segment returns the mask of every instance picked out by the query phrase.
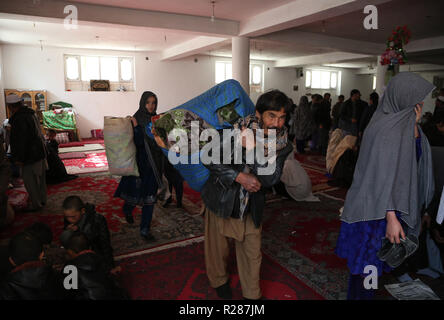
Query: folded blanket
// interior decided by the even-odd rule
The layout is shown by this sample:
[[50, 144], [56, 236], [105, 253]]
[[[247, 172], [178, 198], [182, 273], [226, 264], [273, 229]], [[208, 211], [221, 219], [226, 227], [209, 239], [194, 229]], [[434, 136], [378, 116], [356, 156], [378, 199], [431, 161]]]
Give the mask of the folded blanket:
[[[195, 120], [199, 122], [200, 130], [211, 128], [218, 130], [226, 128], [233, 128], [233, 123], [241, 118], [244, 118], [255, 113], [255, 107], [253, 103], [241, 86], [236, 80], [226, 80], [202, 94], [183, 104], [157, 117], [153, 117], [152, 122], [147, 126], [146, 131], [147, 135], [153, 139], [155, 138], [152, 132], [153, 128], [162, 141], [164, 145], [159, 145], [166, 156], [168, 156], [168, 150], [176, 142], [167, 140], [168, 133], [174, 128], [181, 128], [185, 130], [190, 137], [191, 131], [191, 121]], [[188, 164], [179, 163], [174, 166], [180, 173], [193, 190], [200, 191], [205, 183], [209, 176], [209, 170], [200, 162], [197, 164], [191, 164], [192, 157], [200, 156], [197, 154], [192, 154], [188, 156]], [[204, 145], [200, 143], [200, 148]]]

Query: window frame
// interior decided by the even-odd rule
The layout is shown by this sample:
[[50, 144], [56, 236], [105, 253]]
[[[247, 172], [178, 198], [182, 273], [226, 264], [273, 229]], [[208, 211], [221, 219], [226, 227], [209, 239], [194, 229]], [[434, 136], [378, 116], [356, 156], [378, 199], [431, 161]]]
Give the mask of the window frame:
[[[91, 55], [69, 54], [64, 54], [64, 68], [65, 90], [66, 91], [69, 84], [73, 85], [77, 84], [81, 89], [75, 91], [89, 91], [90, 87], [90, 81], [86, 81], [82, 80], [82, 68], [81, 63], [82, 57], [97, 57], [98, 59], [99, 79], [93, 79], [96, 80], [102, 80], [101, 74], [102, 62], [102, 58], [117, 58], [117, 69], [118, 75], [117, 77], [118, 81], [110, 81], [110, 85], [117, 86], [130, 85], [131, 89], [126, 91], [135, 91], [135, 57], [131, 56], [104, 55]], [[67, 77], [67, 58], [76, 58], [78, 65], [78, 79], [72, 80]], [[129, 60], [131, 64], [131, 80], [122, 80], [121, 64], [123, 60]], [[86, 90], [84, 88], [89, 88]], [[109, 79], [102, 79], [105, 80]]]
[[[64, 67], [65, 75], [64, 73], [65, 81], [71, 81], [75, 82], [76, 81], [82, 81], [81, 78], [81, 74], [80, 55], [64, 55]], [[76, 79], [68, 79], [67, 62], [67, 61], [69, 58], [74, 58], [77, 60], [78, 78]]]
[[[265, 68], [264, 64], [253, 62], [255, 63], [250, 63], [249, 68], [249, 80], [250, 92], [254, 92], [263, 93], [264, 91], [264, 87], [265, 77], [264, 72]], [[214, 78], [215, 84], [218, 84], [226, 80], [228, 80], [226, 72], [227, 65], [231, 65], [232, 67], [232, 61], [230, 61], [216, 60], [214, 66], [215, 74]], [[261, 68], [261, 80], [259, 84], [253, 84], [253, 69], [257, 66]], [[217, 82], [217, 67], [216, 67], [218, 63], [222, 63], [224, 66], [224, 80], [220, 82]]]
[[[338, 90], [338, 89], [340, 85], [340, 71], [336, 70], [323, 69], [319, 68], [310, 68], [305, 71], [305, 87], [310, 89], [325, 90]], [[329, 84], [328, 88], [322, 88], [322, 73], [324, 72], [328, 72], [329, 74]], [[320, 83], [319, 87], [313, 87], [313, 72], [315, 71], [320, 72]], [[335, 74], [336, 76], [336, 83], [335, 87], [331, 87], [332, 81], [332, 75]], [[308, 73], [310, 78], [309, 85], [307, 85], [307, 81]]]
[[[127, 57], [123, 57], [119, 56], [118, 59], [119, 78], [119, 82], [134, 82], [134, 59], [132, 58]], [[130, 60], [131, 62], [131, 78], [128, 80], [126, 80], [122, 79], [121, 64], [123, 60]]]

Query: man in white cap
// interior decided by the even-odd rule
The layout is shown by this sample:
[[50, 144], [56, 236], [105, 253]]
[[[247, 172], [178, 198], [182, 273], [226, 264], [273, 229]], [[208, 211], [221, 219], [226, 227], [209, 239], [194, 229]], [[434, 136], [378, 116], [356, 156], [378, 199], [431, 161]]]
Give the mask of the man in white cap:
[[46, 179], [47, 162], [46, 159], [46, 150], [43, 136], [40, 129], [40, 125], [34, 110], [24, 105], [23, 100], [16, 95], [13, 94], [6, 97], [6, 102], [11, 115], [9, 122], [11, 126], [10, 142], [12, 161], [21, 168], [23, 178], [25, 187], [29, 195], [30, 203], [26, 211], [39, 211], [46, 203], [47, 198]]

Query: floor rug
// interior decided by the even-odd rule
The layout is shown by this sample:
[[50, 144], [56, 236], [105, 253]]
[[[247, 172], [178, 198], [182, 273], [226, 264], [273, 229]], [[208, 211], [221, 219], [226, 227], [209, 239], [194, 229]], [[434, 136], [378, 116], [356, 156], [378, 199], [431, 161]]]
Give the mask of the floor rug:
[[83, 146], [71, 147], [67, 147], [59, 148], [59, 153], [78, 152], [82, 152], [99, 150], [103, 150], [105, 149], [103, 145], [101, 144], [87, 144]]
[[296, 152], [294, 153], [295, 155], [295, 159], [299, 161], [304, 166], [322, 170], [326, 173], [326, 167], [325, 156], [323, 156], [318, 153], [311, 152], [309, 151], [304, 154], [300, 154]]
[[[181, 246], [149, 254], [124, 259], [119, 263], [123, 270], [121, 276], [121, 286], [125, 288], [133, 299], [139, 300], [154, 299], [161, 300], [166, 299], [173, 300], [213, 300], [218, 299], [216, 292], [209, 285], [205, 270], [203, 241], [182, 247]], [[281, 300], [320, 300], [322, 297], [264, 254], [261, 269], [261, 288], [264, 299]], [[234, 257], [234, 251], [232, 246], [231, 254], [229, 258], [228, 269], [231, 275], [230, 284], [233, 294], [233, 299], [242, 299], [241, 288]]]
[[102, 138], [95, 138], [91, 137], [89, 138], [82, 138], [82, 141], [80, 141], [84, 144], [104, 144], [104, 139]]
[[85, 158], [87, 157], [86, 153], [82, 152], [71, 152], [69, 153], [65, 153], [59, 154], [59, 156], [61, 160], [70, 159], [80, 159]]
[[108, 171], [108, 163], [105, 151], [98, 153], [92, 153], [86, 154], [86, 158], [74, 159], [66, 159], [62, 160], [64, 164], [68, 174], [80, 174], [96, 172], [104, 172]]
[[342, 188], [334, 187], [334, 188], [323, 190], [322, 193], [331, 197], [333, 197], [345, 201], [346, 196], [348, 189], [344, 188]]
[[327, 299], [344, 299], [346, 296], [348, 273], [345, 261], [334, 254], [334, 250], [339, 231], [340, 223], [338, 211], [343, 205], [342, 201], [333, 199], [317, 194], [322, 202], [299, 202], [284, 199], [266, 204], [264, 211], [263, 235], [262, 250], [292, 273], [299, 279], [308, 285], [321, 295]]

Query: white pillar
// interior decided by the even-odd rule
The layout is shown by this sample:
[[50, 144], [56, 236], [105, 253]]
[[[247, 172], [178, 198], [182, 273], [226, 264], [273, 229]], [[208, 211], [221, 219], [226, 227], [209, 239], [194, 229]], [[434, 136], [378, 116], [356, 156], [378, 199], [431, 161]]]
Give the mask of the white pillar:
[[247, 94], [250, 94], [249, 80], [249, 76], [250, 52], [250, 43], [249, 38], [243, 37], [232, 37], [232, 71], [233, 79], [238, 80]]
[[378, 56], [377, 58], [376, 73], [376, 88], [375, 90], [378, 94], [381, 97], [385, 89], [385, 76], [387, 69], [387, 65], [381, 65], [380, 62], [381, 56]]

